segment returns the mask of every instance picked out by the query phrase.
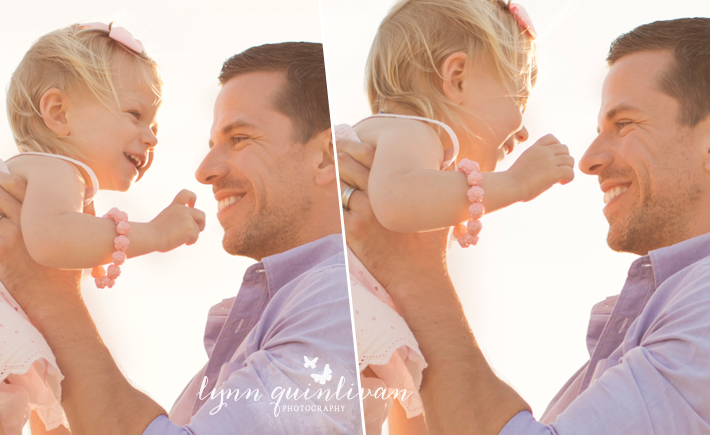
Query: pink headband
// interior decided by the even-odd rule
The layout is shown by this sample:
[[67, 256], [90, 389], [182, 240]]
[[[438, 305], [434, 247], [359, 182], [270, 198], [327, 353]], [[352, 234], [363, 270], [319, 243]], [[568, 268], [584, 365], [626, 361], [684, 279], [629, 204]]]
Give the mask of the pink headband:
[[139, 54], [143, 52], [143, 46], [141, 42], [133, 37], [131, 33], [122, 27], [113, 26], [114, 23], [108, 24], [97, 22], [93, 22], [91, 23], [81, 24], [77, 26], [82, 29], [85, 28], [96, 29], [108, 32], [109, 38], [113, 39], [129, 49]]
[[527, 31], [533, 40], [537, 37], [537, 33], [535, 30], [530, 17], [524, 8], [520, 5], [512, 3], [509, 3], [508, 8], [511, 13], [515, 16], [520, 26], [524, 32]]

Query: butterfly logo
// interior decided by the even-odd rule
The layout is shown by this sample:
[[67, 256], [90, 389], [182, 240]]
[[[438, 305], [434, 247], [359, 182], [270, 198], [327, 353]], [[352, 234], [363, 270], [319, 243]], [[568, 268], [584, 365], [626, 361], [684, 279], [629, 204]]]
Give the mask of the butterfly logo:
[[309, 368], [315, 369], [316, 367], [316, 363], [318, 359], [318, 357], [316, 357], [312, 359], [310, 359], [306, 356], [303, 357], [305, 362], [304, 365], [305, 368]]
[[328, 380], [329, 382], [332, 378], [332, 372], [330, 369], [328, 364], [326, 364], [324, 370], [318, 374], [311, 374], [310, 376], [318, 383], [322, 385], [324, 385]]

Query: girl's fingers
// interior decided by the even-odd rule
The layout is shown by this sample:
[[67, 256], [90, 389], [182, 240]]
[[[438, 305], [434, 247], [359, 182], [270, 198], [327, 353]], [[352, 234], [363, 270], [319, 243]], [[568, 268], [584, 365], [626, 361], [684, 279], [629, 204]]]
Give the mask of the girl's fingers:
[[548, 134], [539, 139], [536, 143], [537, 144], [545, 146], [550, 145], [559, 144], [560, 142], [554, 135], [550, 134]]
[[185, 205], [193, 208], [196, 201], [196, 194], [188, 190], [184, 189], [177, 194], [172, 203], [173, 204]]
[[574, 177], [574, 170], [572, 166], [561, 166], [559, 167], [560, 171], [559, 173], [560, 179], [559, 183], [562, 185], [568, 184], [569, 182], [573, 181]]
[[190, 212], [200, 232], [204, 230], [205, 229], [206, 221], [206, 216], [204, 212], [198, 209], [193, 208], [189, 208], [189, 212]]
[[557, 160], [558, 166], [565, 166], [574, 167], [575, 162], [574, 157], [567, 155], [562, 155], [557, 157]]
[[558, 144], [556, 145], [552, 145], [554, 153], [554, 155], [558, 156], [563, 155], [569, 155], [569, 149], [566, 145], [562, 144]]

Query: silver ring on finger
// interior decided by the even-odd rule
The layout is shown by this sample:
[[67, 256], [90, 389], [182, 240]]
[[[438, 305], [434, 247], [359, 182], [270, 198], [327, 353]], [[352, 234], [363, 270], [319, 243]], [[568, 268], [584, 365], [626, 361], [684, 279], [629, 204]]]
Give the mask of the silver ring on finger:
[[349, 204], [351, 197], [353, 193], [356, 189], [352, 187], [347, 187], [343, 193], [342, 192], [341, 201], [343, 209], [348, 210], [349, 210]]

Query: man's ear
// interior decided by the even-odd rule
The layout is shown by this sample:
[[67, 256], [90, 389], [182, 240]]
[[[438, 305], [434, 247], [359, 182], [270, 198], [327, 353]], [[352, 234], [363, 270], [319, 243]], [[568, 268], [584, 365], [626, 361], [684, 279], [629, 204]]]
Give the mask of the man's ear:
[[705, 171], [710, 175], [710, 113], [702, 120], [692, 128], [692, 136], [697, 139], [700, 150]]
[[463, 100], [463, 91], [466, 84], [465, 81], [468, 66], [468, 55], [463, 52], [455, 52], [448, 56], [444, 61], [441, 72], [443, 77], [442, 82], [442, 89], [445, 96], [455, 104], [462, 104]]
[[67, 114], [68, 102], [66, 95], [56, 88], [50, 88], [41, 97], [39, 106], [39, 110], [46, 126], [54, 133], [61, 136], [68, 136], [70, 131]]
[[314, 180], [317, 185], [324, 186], [336, 180], [336, 174], [334, 152], [332, 133], [332, 129], [329, 128], [322, 131], [312, 138], [309, 142], [314, 158], [314, 169], [315, 175]]

